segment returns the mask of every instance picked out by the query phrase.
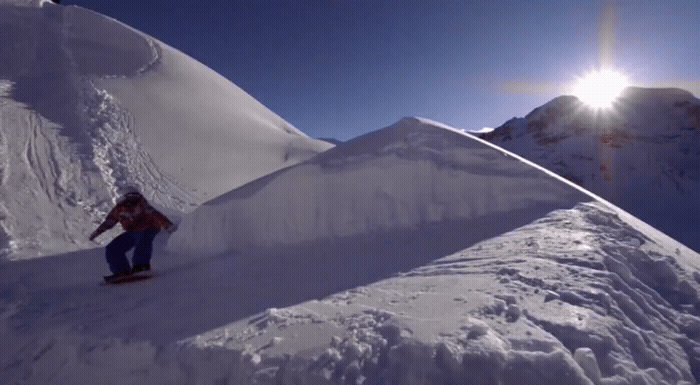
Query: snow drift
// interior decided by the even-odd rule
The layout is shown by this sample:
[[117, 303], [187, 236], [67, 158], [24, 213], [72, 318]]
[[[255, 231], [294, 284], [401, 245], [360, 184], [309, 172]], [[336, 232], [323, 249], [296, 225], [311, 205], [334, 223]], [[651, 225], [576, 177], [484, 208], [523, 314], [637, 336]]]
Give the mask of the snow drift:
[[109, 18], [81, 8], [60, 6], [50, 2], [4, 1], [0, 3], [0, 125], [0, 227], [0, 253], [21, 257], [41, 255], [86, 247], [85, 237], [110, 207], [120, 186], [139, 185], [150, 200], [161, 207], [187, 211], [204, 201], [272, 171], [308, 158], [332, 145], [310, 139], [231, 83], [196, 61], [158, 41]]
[[524, 118], [515, 118], [482, 137], [541, 165], [573, 181], [608, 200], [692, 248], [700, 251], [700, 233], [697, 225], [700, 221], [700, 101], [687, 91], [676, 89], [657, 89], [628, 87], [611, 111], [593, 111], [573, 96], [561, 96], [534, 110]]
[[[570, 207], [583, 200], [591, 200], [589, 196], [508, 155], [457, 131], [416, 118], [406, 118], [391, 126], [346, 142], [301, 164], [273, 173], [207, 202], [183, 219], [179, 231], [170, 238], [169, 249], [200, 254], [214, 254], [227, 251], [315, 242], [335, 242], [346, 239], [373, 236], [379, 242], [399, 242], [395, 237], [400, 232], [407, 234], [459, 234], [457, 247], [463, 248], [467, 245], [525, 224], [557, 208]], [[444, 239], [423, 247], [439, 247], [450, 239]]]

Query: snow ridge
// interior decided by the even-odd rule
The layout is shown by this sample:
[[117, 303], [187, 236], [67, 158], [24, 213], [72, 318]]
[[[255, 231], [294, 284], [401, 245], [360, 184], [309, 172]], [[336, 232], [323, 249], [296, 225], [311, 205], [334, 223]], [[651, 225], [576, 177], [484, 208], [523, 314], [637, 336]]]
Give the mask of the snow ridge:
[[[93, 279], [104, 266], [97, 250], [2, 265], [0, 278], [0, 333], [9, 348], [0, 358], [0, 379], [7, 382], [54, 383], [102, 381], [120, 372], [125, 382], [186, 383], [196, 382], [271, 383], [341, 383], [612, 384], [692, 384], [700, 377], [700, 256], [627, 213], [481, 141], [420, 119], [406, 118], [396, 124], [340, 145], [305, 162], [259, 179], [207, 203], [186, 217], [168, 243], [178, 254], [169, 254], [157, 247], [159, 278], [115, 290], [96, 285]], [[294, 232], [292, 224], [318, 221], [352, 236], [306, 236], [320, 230]], [[337, 182], [351, 196], [360, 193], [361, 202], [334, 201], [320, 193]], [[189, 253], [178, 244], [184, 240], [198, 246], [198, 253]], [[321, 178], [321, 188], [302, 189]], [[337, 214], [343, 221], [325, 223]], [[452, 212], [464, 213], [462, 219], [449, 216]]]
[[[569, 207], [580, 201], [593, 198], [462, 133], [413, 118], [406, 118], [394, 125], [341, 144], [303, 163], [266, 176], [208, 202], [183, 219], [179, 231], [170, 238], [169, 246], [171, 250], [212, 254], [235, 250], [336, 240], [375, 234], [390, 238], [392, 232], [423, 231], [436, 224], [441, 227], [447, 223], [463, 229], [473, 243], [490, 233], [524, 224], [556, 208]], [[502, 217], [502, 221], [481, 222], [478, 218]]]

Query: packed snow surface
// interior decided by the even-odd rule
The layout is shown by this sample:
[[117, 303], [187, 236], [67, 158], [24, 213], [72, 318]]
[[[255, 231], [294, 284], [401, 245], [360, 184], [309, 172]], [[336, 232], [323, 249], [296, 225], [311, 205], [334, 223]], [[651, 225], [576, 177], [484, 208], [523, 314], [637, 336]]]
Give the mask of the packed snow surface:
[[514, 152], [579, 184], [696, 250], [700, 250], [700, 137], [700, 101], [689, 92], [677, 89], [663, 89], [628, 87], [611, 110], [591, 110], [574, 96], [561, 96], [534, 110], [524, 118], [514, 118], [492, 132], [481, 136], [502, 147]]
[[310, 383], [326, 379], [340, 383], [445, 384], [696, 384], [699, 367], [697, 277], [699, 264], [697, 254], [626, 214], [601, 203], [582, 203], [571, 209], [556, 210], [530, 224], [392, 278], [286, 308], [274, 308], [186, 340], [185, 345], [207, 348], [221, 347], [241, 353], [242, 366], [250, 373], [247, 381], [265, 383]]
[[165, 209], [189, 211], [202, 202], [275, 170], [301, 161], [332, 146], [328, 143], [311, 139], [270, 111], [233, 84], [196, 61], [158, 41], [109, 18], [81, 8], [60, 6], [50, 2], [2, 1], [0, 7], [0, 193], [0, 254], [10, 254], [15, 258], [30, 257], [83, 248], [87, 245], [86, 237], [111, 207], [120, 187], [138, 185], [152, 202]]

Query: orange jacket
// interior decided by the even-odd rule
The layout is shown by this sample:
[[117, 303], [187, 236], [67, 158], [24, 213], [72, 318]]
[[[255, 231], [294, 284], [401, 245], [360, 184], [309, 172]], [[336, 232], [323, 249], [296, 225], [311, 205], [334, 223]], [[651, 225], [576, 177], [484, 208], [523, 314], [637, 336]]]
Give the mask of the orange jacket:
[[145, 198], [139, 194], [129, 194], [118, 201], [117, 205], [110, 211], [105, 220], [91, 235], [89, 239], [93, 239], [105, 231], [113, 227], [120, 222], [125, 232], [136, 232], [148, 229], [167, 229], [174, 224], [166, 217], [148, 204]]

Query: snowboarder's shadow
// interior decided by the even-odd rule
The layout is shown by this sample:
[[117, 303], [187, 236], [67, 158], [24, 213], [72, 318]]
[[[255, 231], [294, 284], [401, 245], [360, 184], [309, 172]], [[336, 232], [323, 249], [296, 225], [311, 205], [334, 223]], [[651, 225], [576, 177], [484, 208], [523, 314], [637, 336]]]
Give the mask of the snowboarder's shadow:
[[377, 232], [339, 239], [328, 239], [302, 244], [234, 251], [212, 256], [182, 255], [167, 253], [163, 248], [168, 237], [157, 237], [152, 265], [156, 277], [144, 281], [115, 286], [100, 286], [101, 278], [106, 269], [102, 248], [25, 261], [10, 262], [0, 265], [0, 291], [13, 299], [20, 290], [27, 306], [14, 317], [24, 327], [47, 324], [57, 327], [79, 328], [83, 333], [136, 340], [149, 340], [159, 345], [171, 343], [259, 314], [269, 308], [282, 308], [373, 283], [405, 272], [531, 222], [558, 207], [546, 206], [532, 208], [463, 221], [447, 221], [399, 231]]
[[315, 299], [321, 299], [331, 294], [369, 284], [404, 273], [435, 260], [465, 249], [479, 242], [532, 222], [537, 217], [556, 208], [543, 205], [536, 209], [513, 210], [507, 213], [489, 215], [489, 219], [483, 218], [449, 221], [423, 225], [418, 228], [373, 233], [338, 239], [329, 239], [293, 245], [239, 251], [229, 266], [232, 280], [236, 281], [240, 291], [234, 295], [242, 299], [237, 303], [243, 311], [228, 320], [222, 319], [223, 323], [253, 315], [269, 308], [280, 308]]

